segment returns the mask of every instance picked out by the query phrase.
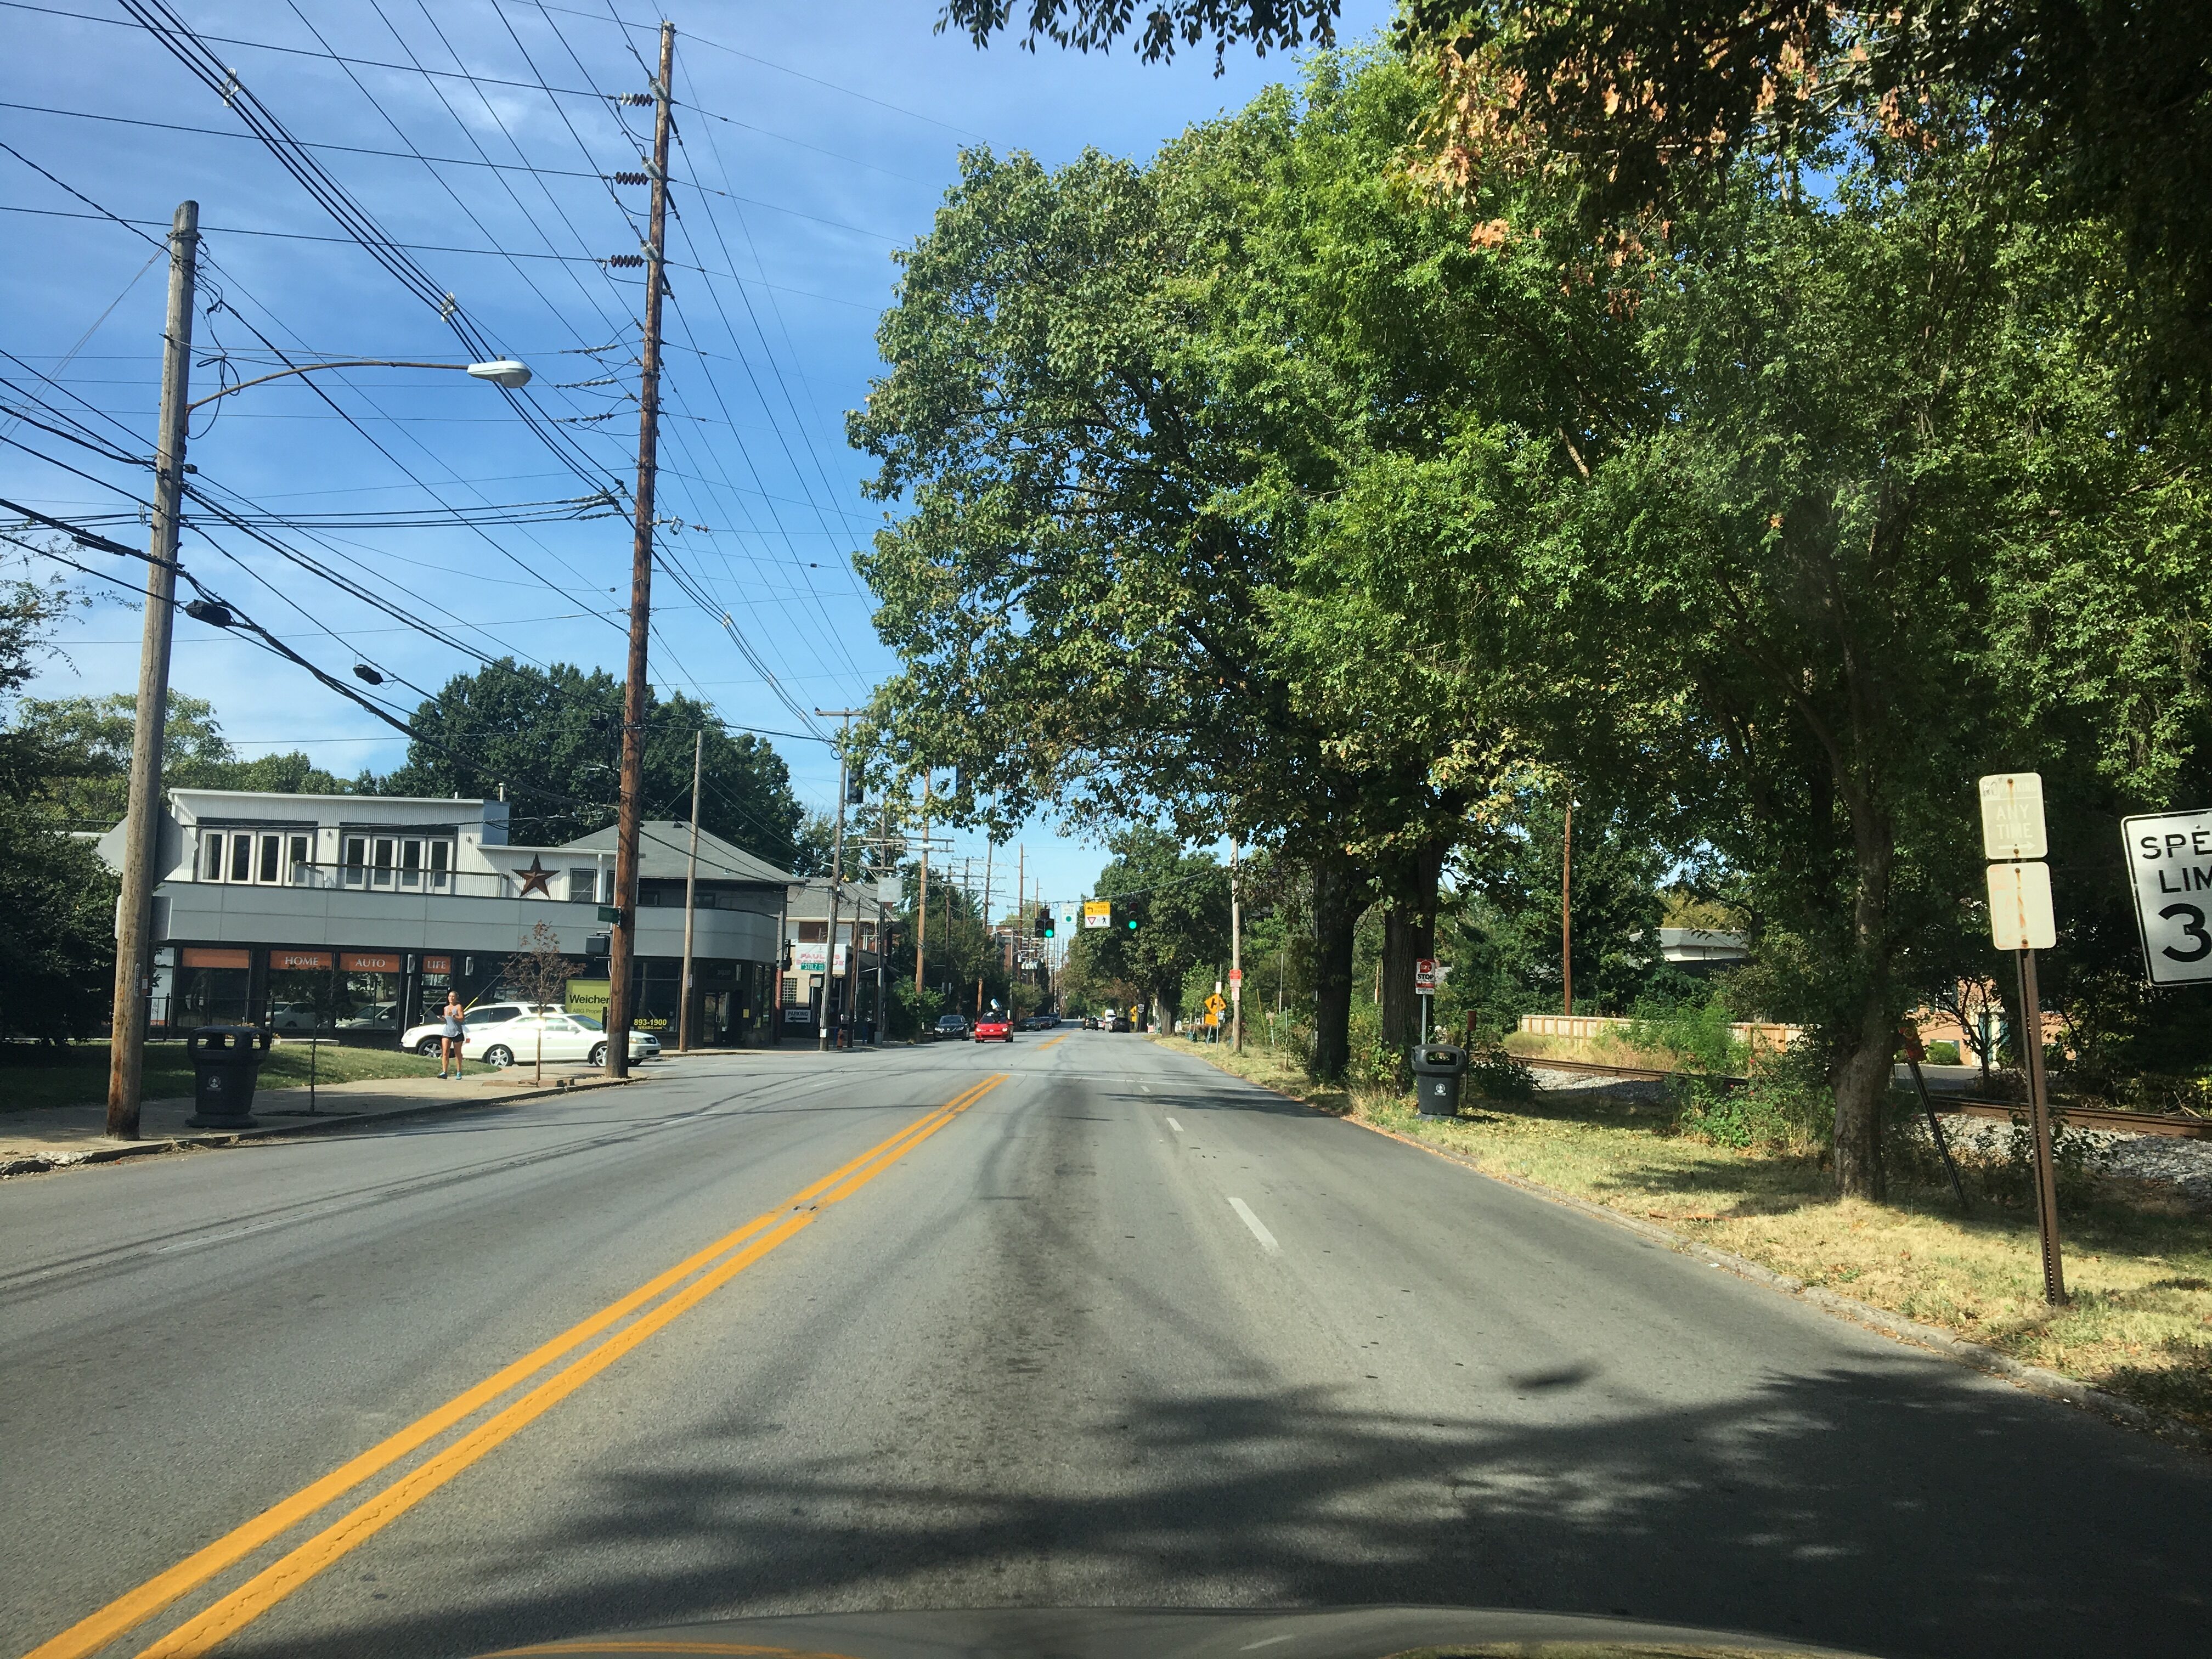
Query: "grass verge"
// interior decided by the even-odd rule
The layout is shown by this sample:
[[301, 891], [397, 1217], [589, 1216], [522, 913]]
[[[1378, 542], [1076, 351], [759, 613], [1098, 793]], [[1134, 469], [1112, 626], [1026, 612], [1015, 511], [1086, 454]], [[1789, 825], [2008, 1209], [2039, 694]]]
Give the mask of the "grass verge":
[[1973, 1214], [1962, 1218], [1948, 1188], [1899, 1183], [1883, 1205], [1838, 1199], [1829, 1173], [1811, 1158], [1717, 1146], [1677, 1133], [1673, 1106], [1603, 1086], [1544, 1091], [1531, 1102], [1472, 1102], [1455, 1120], [1419, 1117], [1407, 1097], [1316, 1088], [1287, 1055], [1178, 1043], [1200, 1060], [1322, 1109], [1450, 1150], [1492, 1171], [1527, 1179], [1658, 1224], [1795, 1278], [1966, 1337], [2207, 1429], [2212, 1429], [2212, 1219], [2137, 1183], [2103, 1182], [2061, 1218], [2070, 1306], [2046, 1307], [2034, 1211], [1977, 1195]]
[[[98, 1103], [106, 1100], [110, 1050], [105, 1042], [72, 1043], [59, 1051], [26, 1047], [0, 1053], [0, 1112]], [[313, 1059], [316, 1082], [325, 1085], [363, 1079], [435, 1076], [436, 1061], [394, 1050], [347, 1048], [322, 1043]], [[149, 1043], [142, 1094], [148, 1099], [188, 1097], [193, 1092], [193, 1077], [183, 1042]], [[260, 1071], [257, 1091], [306, 1086], [309, 1079], [311, 1051], [305, 1042], [284, 1042], [272, 1048]], [[471, 1068], [490, 1076], [489, 1067]]]

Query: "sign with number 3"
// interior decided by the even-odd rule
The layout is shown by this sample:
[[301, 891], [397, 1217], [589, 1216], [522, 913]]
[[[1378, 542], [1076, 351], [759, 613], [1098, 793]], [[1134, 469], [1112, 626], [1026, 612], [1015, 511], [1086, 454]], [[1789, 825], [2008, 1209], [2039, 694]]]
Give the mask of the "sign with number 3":
[[2212, 810], [2139, 816], [2124, 819], [2122, 827], [2149, 981], [2158, 987], [2212, 981]]

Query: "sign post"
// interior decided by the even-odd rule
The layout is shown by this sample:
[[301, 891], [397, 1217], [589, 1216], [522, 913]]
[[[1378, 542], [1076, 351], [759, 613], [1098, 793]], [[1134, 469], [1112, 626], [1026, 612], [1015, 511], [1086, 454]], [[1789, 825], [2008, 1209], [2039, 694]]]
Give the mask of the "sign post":
[[1416, 1042], [1428, 1042], [1431, 1036], [1431, 1000], [1449, 972], [1434, 958], [1419, 958], [1415, 963], [1414, 987], [1421, 1004], [1420, 1028]]
[[1979, 779], [1990, 917], [1993, 944], [2016, 955], [2024, 1030], [2021, 1038], [2033, 1137], [2039, 1216], [2047, 1302], [2057, 1306], [2067, 1302], [2057, 1229], [2056, 1184], [2045, 1072], [2035, 953], [2055, 945], [2055, 915], [2051, 900], [2041, 782], [2039, 773], [1989, 775]]

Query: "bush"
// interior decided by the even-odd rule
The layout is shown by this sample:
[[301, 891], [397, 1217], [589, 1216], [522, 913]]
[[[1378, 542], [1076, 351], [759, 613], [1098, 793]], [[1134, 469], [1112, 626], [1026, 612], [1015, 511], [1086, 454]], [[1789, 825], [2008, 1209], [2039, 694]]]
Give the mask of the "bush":
[[1954, 1066], [1961, 1064], [1960, 1043], [1950, 1040], [1936, 1040], [1925, 1044], [1926, 1061], [1931, 1064]]
[[1760, 1056], [1743, 1085], [1729, 1088], [1713, 1077], [1694, 1076], [1675, 1079], [1676, 1133], [1736, 1149], [1761, 1148], [1809, 1156], [1826, 1147], [1832, 1139], [1832, 1102], [1818, 1056], [1805, 1048]]
[[1478, 1046], [1469, 1052], [1469, 1066], [1465, 1081], [1466, 1091], [1478, 1097], [1498, 1101], [1521, 1101], [1531, 1098], [1537, 1091], [1534, 1073], [1522, 1059], [1494, 1043]]
[[1623, 1040], [1634, 1048], [1668, 1055], [1686, 1070], [1726, 1075], [1741, 1070], [1747, 1061], [1748, 1048], [1733, 1037], [1731, 1012], [1717, 993], [1704, 1005], [1638, 1002], [1630, 1024], [1621, 1030]]

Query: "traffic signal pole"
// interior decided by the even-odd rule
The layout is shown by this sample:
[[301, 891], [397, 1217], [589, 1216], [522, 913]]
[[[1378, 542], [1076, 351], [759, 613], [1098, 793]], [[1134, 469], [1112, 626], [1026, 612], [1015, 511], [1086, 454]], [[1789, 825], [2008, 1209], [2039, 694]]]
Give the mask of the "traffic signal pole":
[[672, 23], [663, 21], [657, 79], [652, 89], [656, 112], [646, 268], [647, 280], [641, 356], [641, 420], [634, 520], [632, 583], [626, 673], [614, 900], [616, 914], [610, 945], [606, 1075], [623, 1078], [628, 1073], [635, 939], [653, 538], [665, 235], [672, 126]]
[[185, 201], [176, 208], [169, 242], [170, 273], [149, 551], [124, 843], [106, 1133], [120, 1140], [138, 1139], [144, 1050], [150, 1010], [153, 890], [159, 875], [159, 819], [185, 448], [186, 441], [197, 245], [197, 202]]

